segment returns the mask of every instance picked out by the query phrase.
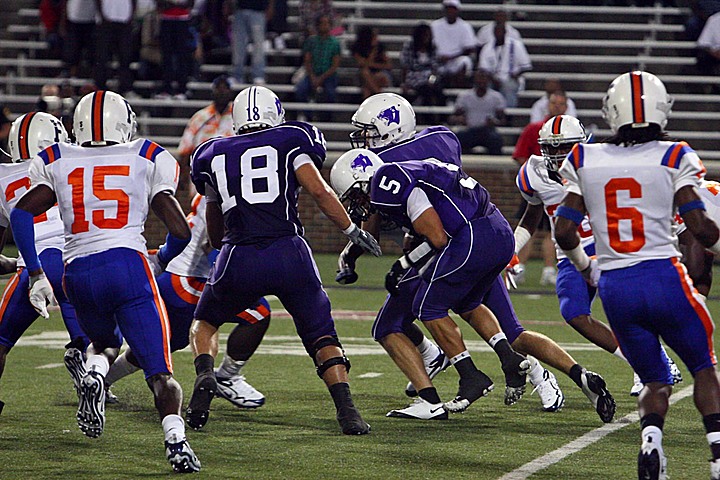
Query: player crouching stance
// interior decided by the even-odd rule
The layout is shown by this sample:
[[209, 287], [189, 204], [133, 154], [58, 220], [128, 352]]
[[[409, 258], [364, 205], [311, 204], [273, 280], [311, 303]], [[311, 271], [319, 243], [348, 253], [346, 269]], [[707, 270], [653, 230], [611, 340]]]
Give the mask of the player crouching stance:
[[19, 250], [25, 260], [30, 277], [30, 299], [36, 308], [43, 309], [53, 294], [36, 252], [33, 219], [51, 208], [57, 202], [65, 229], [64, 284], [68, 297], [75, 308], [80, 326], [92, 341], [87, 350], [86, 374], [81, 381], [79, 406], [77, 415], [78, 425], [87, 436], [94, 438], [102, 435], [105, 425], [105, 397], [104, 378], [119, 352], [123, 336], [129, 344], [143, 369], [162, 420], [167, 458], [176, 472], [199, 472], [201, 465], [186, 440], [183, 418], [179, 415], [182, 402], [182, 388], [173, 377], [167, 314], [147, 259], [143, 228], [150, 206], [168, 228], [169, 234], [160, 255], [169, 260], [180, 253], [190, 240], [190, 229], [174, 195], [179, 167], [172, 155], [155, 143], [145, 139], [131, 140], [136, 128], [135, 115], [127, 101], [120, 95], [107, 91], [97, 91], [82, 98], [76, 107], [73, 126], [78, 145], [55, 144], [40, 152], [32, 161], [30, 168], [31, 188], [11, 212], [11, 223]]

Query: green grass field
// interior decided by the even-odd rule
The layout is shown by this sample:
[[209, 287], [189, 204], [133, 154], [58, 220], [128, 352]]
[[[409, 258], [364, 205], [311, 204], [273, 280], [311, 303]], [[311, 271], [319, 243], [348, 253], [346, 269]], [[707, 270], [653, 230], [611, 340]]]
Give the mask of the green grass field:
[[[333, 283], [336, 256], [318, 255], [319, 268], [336, 311], [337, 329], [353, 365], [350, 375], [355, 402], [373, 429], [370, 435], [358, 437], [342, 436], [335, 420], [332, 401], [295, 334], [291, 320], [275, 317], [262, 347], [244, 370], [248, 380], [268, 397], [266, 405], [255, 411], [240, 411], [221, 399], [214, 400], [210, 421], [202, 432], [188, 431], [188, 437], [204, 468], [196, 477], [208, 478], [445, 479], [496, 479], [602, 426], [589, 402], [569, 378], [556, 372], [567, 399], [563, 410], [554, 414], [542, 412], [538, 398], [529, 391], [518, 404], [507, 408], [503, 403], [500, 363], [472, 331], [462, 326], [476, 364], [496, 380], [496, 391], [472, 405], [468, 411], [444, 421], [428, 422], [385, 418], [385, 413], [409, 402], [403, 393], [406, 379], [370, 337], [371, 317], [383, 301], [382, 279], [393, 258], [361, 260], [359, 285], [342, 287]], [[89, 439], [79, 431], [75, 419], [77, 401], [69, 376], [62, 365], [63, 344], [67, 339], [58, 313], [48, 321], [38, 320], [10, 355], [0, 386], [0, 399], [7, 403], [0, 417], [0, 478], [152, 478], [173, 475], [164, 457], [162, 429], [141, 373], [125, 379], [112, 388], [122, 403], [108, 406], [105, 433], [98, 439]], [[635, 411], [635, 399], [628, 395], [633, 375], [626, 364], [586, 342], [561, 320], [552, 288], [538, 286], [540, 266], [532, 263], [527, 283], [511, 295], [517, 311], [527, 328], [543, 332], [562, 344], [582, 365], [603, 375], [618, 402], [617, 420]], [[620, 429], [530, 477], [534, 479], [633, 479], [639, 445], [639, 427], [636, 423]], [[665, 430], [665, 450], [672, 480], [707, 478], [709, 453], [700, 419], [689, 396], [671, 407]], [[191, 353], [185, 351], [174, 354], [176, 375], [189, 399], [194, 379]], [[455, 396], [458, 375], [451, 369], [437, 377], [435, 383], [444, 401]], [[676, 391], [683, 391], [693, 381], [685, 371], [685, 380]], [[709, 302], [715, 316], [720, 315], [716, 298]], [[351, 311], [361, 311], [360, 318], [352, 318]], [[226, 324], [221, 331], [227, 335], [232, 326]]]

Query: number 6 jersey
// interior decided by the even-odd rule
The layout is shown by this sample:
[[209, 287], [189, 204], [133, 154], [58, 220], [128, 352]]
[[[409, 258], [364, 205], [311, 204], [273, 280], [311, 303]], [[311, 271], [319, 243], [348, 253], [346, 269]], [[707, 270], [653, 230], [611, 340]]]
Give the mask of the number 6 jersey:
[[629, 147], [618, 146], [611, 144], [577, 144], [563, 163], [559, 173], [568, 181], [567, 191], [581, 195], [585, 203], [595, 239], [598, 262], [601, 270], [610, 270], [628, 267], [647, 260], [672, 258], [680, 256], [677, 246], [677, 238], [672, 231], [675, 208], [674, 195], [681, 188], [688, 185], [698, 187], [705, 173], [705, 168], [695, 152], [684, 142], [655, 141]]
[[46, 185], [55, 192], [65, 233], [64, 262], [70, 262], [75, 258], [115, 248], [126, 247], [146, 254], [146, 243], [142, 234], [152, 198], [163, 190], [174, 194], [177, 186], [179, 167], [173, 156], [157, 144], [144, 138], [132, 142], [104, 147], [83, 147], [66, 144], [55, 144], [42, 151], [32, 160], [30, 168], [31, 185]]

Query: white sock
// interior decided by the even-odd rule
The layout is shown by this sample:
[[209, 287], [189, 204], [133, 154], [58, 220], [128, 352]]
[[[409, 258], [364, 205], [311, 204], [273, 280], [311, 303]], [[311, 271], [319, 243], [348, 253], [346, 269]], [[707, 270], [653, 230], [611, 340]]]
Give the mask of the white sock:
[[186, 439], [185, 432], [185, 425], [181, 415], [171, 414], [166, 416], [162, 420], [162, 424], [165, 435], [165, 441], [172, 443], [177, 443]]
[[466, 350], [462, 352], [451, 358], [450, 359], [451, 364], [454, 365], [458, 362], [466, 358], [470, 358], [470, 353]]
[[107, 358], [103, 355], [93, 354], [95, 355], [88, 355], [85, 365], [87, 372], [94, 371], [105, 377], [107, 374], [110, 366]]
[[239, 375], [242, 368], [245, 365], [246, 361], [238, 360], [239, 361], [234, 360], [226, 354], [221, 365], [218, 369], [216, 373], [216, 377], [221, 378], [231, 378], [237, 375]]
[[134, 365], [127, 360], [126, 352], [122, 353], [111, 366], [105, 378], [106, 385], [112, 385], [117, 381], [141, 369]]
[[531, 369], [528, 373], [528, 378], [532, 385], [535, 386], [539, 385], [543, 380], [543, 375], [545, 368], [537, 360], [532, 357], [528, 356], [528, 360], [530, 360], [531, 364]]
[[613, 354], [614, 355], [623, 360], [627, 362], [627, 360], [626, 358], [621, 351], [619, 347], [617, 347]]
[[494, 349], [496, 344], [500, 341], [505, 339], [506, 340], [507, 338], [505, 334], [501, 332], [496, 334], [488, 340], [488, 344]]
[[662, 430], [655, 426], [646, 426], [642, 431], [641, 435], [644, 442], [651, 442], [659, 446], [660, 453], [663, 453], [662, 446], [662, 439], [663, 435]]
[[440, 348], [431, 341], [426, 337], [423, 337], [423, 341], [417, 346], [417, 348], [426, 364], [431, 362], [433, 360], [438, 356], [440, 352]]
[[720, 432], [711, 432], [706, 434], [706, 436], [708, 443], [711, 447], [715, 444], [719, 444], [720, 442]]

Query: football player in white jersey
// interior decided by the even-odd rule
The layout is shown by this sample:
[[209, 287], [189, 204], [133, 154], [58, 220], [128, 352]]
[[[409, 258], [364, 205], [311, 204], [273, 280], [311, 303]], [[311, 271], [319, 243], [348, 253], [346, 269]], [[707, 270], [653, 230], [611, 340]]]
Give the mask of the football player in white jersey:
[[[156, 274], [159, 291], [167, 309], [171, 327], [171, 352], [181, 350], [189, 345], [189, 333], [193, 318], [194, 311], [211, 270], [211, 266], [219, 252], [210, 247], [205, 222], [206, 198], [196, 193], [191, 203], [191, 212], [187, 218], [193, 236], [187, 247], [164, 268], [158, 262]], [[258, 408], [265, 403], [265, 396], [250, 385], [240, 373], [242, 368], [256, 350], [269, 326], [270, 318], [270, 306], [263, 297], [254, 307], [243, 311], [238, 315], [244, 322], [239, 322], [228, 338], [226, 354], [221, 366], [215, 371], [218, 385], [217, 395], [226, 399], [239, 408]], [[108, 388], [120, 379], [141, 369], [131, 349], [126, 349], [111, 366], [105, 381]], [[157, 260], [157, 252], [150, 252], [151, 263]], [[212, 355], [217, 356], [217, 350]]]
[[179, 167], [172, 155], [157, 144], [145, 139], [132, 140], [136, 127], [134, 111], [123, 97], [111, 91], [97, 91], [82, 98], [75, 109], [73, 126], [78, 145], [54, 144], [37, 154], [30, 163], [31, 188], [16, 205], [9, 216], [18, 247], [25, 261], [30, 277], [30, 301], [41, 311], [52, 297], [52, 291], [36, 251], [33, 219], [58, 204], [65, 234], [64, 263], [64, 288], [77, 313], [79, 323], [92, 342], [87, 350], [86, 374], [81, 381], [79, 406], [77, 415], [78, 425], [87, 436], [94, 438], [102, 434], [105, 422], [104, 378], [118, 354], [122, 341], [116, 330], [117, 326], [142, 366], [160, 414], [165, 435], [166, 457], [176, 472], [198, 472], [201, 464], [186, 441], [184, 421], [179, 414], [182, 402], [182, 389], [172, 375], [172, 361], [170, 351], [170, 329], [166, 311], [146, 255], [146, 246], [142, 233], [150, 206], [169, 230], [166, 243], [157, 254], [161, 261], [168, 262], [183, 250], [190, 240], [190, 230], [174, 194], [178, 181]]
[[[672, 221], [676, 211], [699, 242], [714, 253], [720, 253], [720, 229], [707, 215], [696, 190], [706, 171], [697, 155], [686, 143], [669, 141], [664, 129], [673, 102], [662, 82], [649, 72], [633, 71], [619, 76], [611, 84], [603, 101], [603, 115], [615, 135], [602, 144], [576, 144], [559, 171], [567, 183], [567, 195], [556, 211], [556, 240], [566, 255], [592, 286], [596, 285], [611, 327], [622, 351], [645, 385], [638, 400], [643, 442], [638, 457], [638, 477], [645, 479], [666, 479], [666, 461], [662, 447], [663, 427], [673, 383], [670, 369], [662, 354], [660, 338], [675, 351], [694, 377], [694, 401], [702, 416], [712, 454], [711, 473], [713, 479], [720, 479], [720, 383], [714, 369], [713, 323], [702, 297], [695, 289], [679, 256]], [[588, 213], [596, 244], [597, 260], [590, 258], [583, 248], [577, 228]]]
[[[515, 230], [515, 248], [516, 254], [525, 246], [537, 227], [544, 214], [551, 220], [551, 237], [554, 239], [554, 214], [565, 195], [566, 189], [562, 178], [558, 172], [565, 158], [576, 143], [585, 143], [588, 137], [582, 124], [575, 118], [566, 114], [549, 118], [538, 133], [542, 156], [533, 155], [521, 167], [517, 175], [516, 184], [527, 204], [524, 214]], [[619, 348], [616, 340], [609, 327], [591, 316], [591, 305], [595, 296], [596, 288], [588, 285], [577, 270], [556, 245], [558, 264], [558, 273], [556, 287], [561, 313], [566, 322], [582, 335], [596, 345], [626, 361]], [[578, 228], [584, 250], [591, 256], [595, 254], [595, 243], [587, 216]], [[636, 373], [631, 395], [638, 396], [644, 386]], [[668, 357], [675, 383], [682, 381], [682, 377], [676, 365]], [[508, 268], [507, 274], [511, 277], [515, 274], [514, 268], [518, 263], [516, 255]], [[530, 379], [533, 384], [540, 379], [541, 369], [536, 369], [534, 376], [531, 372]], [[539, 394], [543, 396], [544, 388], [538, 388]]]
[[[29, 162], [38, 152], [57, 142], [68, 142], [68, 136], [60, 120], [47, 113], [33, 112], [17, 117], [10, 128], [9, 143], [12, 164], [0, 164], [0, 251], [4, 245], [6, 229], [9, 225], [11, 210], [30, 186], [30, 180], [28, 176]], [[34, 219], [36, 248], [45, 266], [46, 273], [62, 312], [62, 316], [71, 340], [64, 355], [65, 364], [72, 378], [76, 392], [84, 373], [84, 353], [89, 341], [78, 324], [75, 311], [62, 290], [62, 276], [63, 272], [62, 251], [64, 246], [63, 227], [57, 207], [53, 207], [46, 213]], [[0, 302], [0, 377], [3, 372], [7, 355], [20, 337], [40, 315], [48, 316], [46, 309], [37, 311], [30, 302], [28, 292], [29, 274], [21, 256], [17, 261], [18, 272], [7, 283]], [[7, 274], [15, 270], [15, 262], [0, 255], [0, 273]]]

